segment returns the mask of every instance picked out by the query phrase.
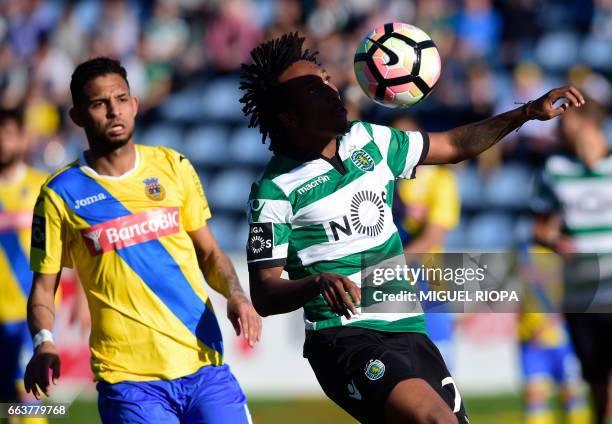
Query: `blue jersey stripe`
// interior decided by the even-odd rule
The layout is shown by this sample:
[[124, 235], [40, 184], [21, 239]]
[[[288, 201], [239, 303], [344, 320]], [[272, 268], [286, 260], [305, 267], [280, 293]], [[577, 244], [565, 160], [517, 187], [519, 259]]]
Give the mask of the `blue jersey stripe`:
[[[158, 297], [196, 337], [209, 347], [223, 355], [222, 337], [216, 317], [195, 292], [177, 263], [158, 239], [149, 241], [117, 250], [116, 252], [135, 272]], [[110, 220], [132, 214], [120, 201], [113, 196], [101, 185], [85, 173], [76, 165], [55, 176], [48, 186], [63, 199], [66, 204], [72, 211], [91, 225], [95, 225]], [[105, 198], [81, 208], [76, 207], [76, 200], [90, 197], [102, 193]]]
[[[28, 297], [31, 289], [33, 274], [29, 267], [29, 260], [20, 242], [18, 232], [16, 231], [9, 231], [5, 232], [0, 232], [0, 246], [8, 260], [13, 273], [18, 281], [22, 291], [25, 297]], [[4, 212], [4, 206], [0, 202], [0, 212]]]

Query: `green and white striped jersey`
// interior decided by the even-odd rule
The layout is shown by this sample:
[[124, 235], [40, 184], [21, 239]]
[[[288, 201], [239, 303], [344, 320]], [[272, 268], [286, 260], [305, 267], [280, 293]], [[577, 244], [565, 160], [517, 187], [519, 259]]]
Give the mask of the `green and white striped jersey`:
[[[338, 152], [333, 161], [320, 156], [298, 158], [276, 155], [271, 159], [261, 178], [252, 185], [249, 203], [249, 234], [247, 249], [249, 269], [283, 266], [292, 280], [323, 272], [333, 272], [348, 276], [356, 285], [361, 285], [362, 271], [393, 256], [402, 258], [402, 245], [393, 220], [391, 211], [395, 178], [414, 178], [416, 167], [427, 155], [429, 140], [425, 133], [400, 131], [392, 128], [356, 121], [338, 141]], [[385, 331], [402, 331], [425, 332], [422, 312], [396, 312], [374, 313], [362, 312], [348, 320], [333, 313], [321, 295], [304, 306], [304, 318], [307, 331], [342, 325], [351, 325]]]
[[546, 162], [538, 195], [532, 205], [534, 212], [548, 214], [552, 213], [559, 214], [562, 220], [562, 232], [572, 237], [577, 253], [566, 259], [565, 264], [566, 304], [570, 307], [580, 307], [575, 311], [585, 312], [588, 308], [603, 305], [612, 305], [612, 156], [605, 157], [590, 170], [575, 157], [560, 155], [556, 155], [549, 158]]

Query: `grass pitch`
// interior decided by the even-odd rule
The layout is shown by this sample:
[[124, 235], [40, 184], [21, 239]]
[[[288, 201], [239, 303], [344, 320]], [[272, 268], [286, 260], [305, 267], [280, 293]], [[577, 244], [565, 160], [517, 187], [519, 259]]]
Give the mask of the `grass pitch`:
[[[259, 424], [351, 424], [357, 423], [341, 409], [328, 399], [294, 399], [284, 400], [262, 399], [255, 399], [249, 401], [254, 423]], [[484, 397], [470, 397], [464, 400], [472, 423], [521, 424], [521, 404], [519, 396], [507, 395], [506, 396]], [[100, 422], [95, 401], [76, 400], [70, 407], [68, 418], [49, 420], [50, 423], [63, 424], [99, 424]]]

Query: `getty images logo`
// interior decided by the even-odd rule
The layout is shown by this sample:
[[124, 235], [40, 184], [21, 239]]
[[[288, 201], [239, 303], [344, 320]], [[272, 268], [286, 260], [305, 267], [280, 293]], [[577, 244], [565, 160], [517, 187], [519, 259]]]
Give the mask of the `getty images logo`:
[[74, 209], [79, 209], [83, 207], [87, 206], [99, 201], [107, 199], [106, 195], [103, 193], [98, 193], [98, 194], [81, 199], [76, 200], [74, 205]]

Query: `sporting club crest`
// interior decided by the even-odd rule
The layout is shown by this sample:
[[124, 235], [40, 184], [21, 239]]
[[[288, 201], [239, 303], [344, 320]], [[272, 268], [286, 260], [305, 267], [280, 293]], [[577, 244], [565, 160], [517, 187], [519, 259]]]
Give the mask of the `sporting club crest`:
[[145, 194], [148, 198], [152, 200], [159, 201], [165, 199], [166, 191], [164, 187], [160, 184], [158, 178], [151, 177], [144, 180], [143, 181], [145, 185]]
[[374, 161], [370, 155], [363, 149], [359, 149], [352, 152], [351, 156], [351, 160], [360, 170], [368, 172], [373, 170], [375, 165]]
[[365, 374], [367, 378], [373, 381], [380, 379], [384, 375], [385, 371], [385, 366], [383, 362], [377, 359], [375, 360], [370, 360], [366, 367]]

